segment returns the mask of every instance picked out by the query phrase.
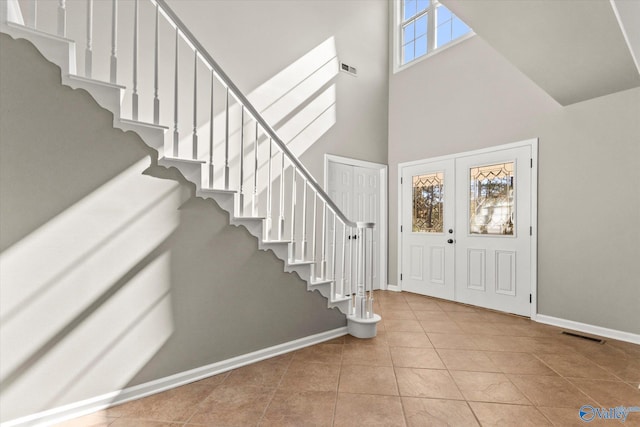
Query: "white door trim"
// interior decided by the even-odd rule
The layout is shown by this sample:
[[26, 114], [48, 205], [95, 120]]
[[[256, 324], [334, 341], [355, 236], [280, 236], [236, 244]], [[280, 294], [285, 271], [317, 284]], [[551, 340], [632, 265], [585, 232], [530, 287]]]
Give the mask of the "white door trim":
[[403, 235], [400, 230], [401, 225], [402, 205], [402, 184], [400, 179], [403, 175], [403, 168], [424, 163], [451, 159], [466, 156], [471, 156], [488, 153], [495, 151], [520, 147], [527, 146], [531, 147], [532, 165], [530, 170], [531, 174], [531, 224], [532, 228], [530, 254], [531, 252], [531, 308], [530, 315], [532, 320], [536, 320], [538, 312], [537, 309], [537, 208], [538, 160], [538, 139], [534, 138], [526, 140], [459, 153], [455, 153], [437, 157], [400, 163], [398, 165], [397, 198], [398, 202], [398, 213], [397, 232], [398, 238], [397, 253], [398, 257], [397, 264], [397, 289], [393, 289], [402, 291], [402, 283], [400, 279], [402, 260]]
[[379, 223], [375, 225], [380, 229], [379, 255], [380, 265], [378, 274], [380, 278], [381, 289], [387, 289], [388, 285], [387, 274], [387, 266], [388, 262], [387, 253], [388, 224], [387, 213], [388, 206], [387, 191], [387, 187], [388, 165], [356, 159], [328, 154], [324, 154], [324, 190], [328, 191], [328, 173], [329, 163], [337, 163], [360, 167], [379, 171], [380, 192], [379, 196], [380, 204], [379, 208], [380, 210]]

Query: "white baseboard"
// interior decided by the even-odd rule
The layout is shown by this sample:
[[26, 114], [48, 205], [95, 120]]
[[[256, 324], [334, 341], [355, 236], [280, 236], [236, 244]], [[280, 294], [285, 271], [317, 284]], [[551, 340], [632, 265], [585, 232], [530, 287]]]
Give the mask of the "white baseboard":
[[400, 286], [389, 284], [387, 286], [387, 290], [390, 291], [396, 292], [400, 292], [402, 291], [400, 287]]
[[542, 323], [586, 333], [636, 344], [640, 344], [640, 335], [593, 325], [540, 314], [538, 314], [531, 318], [533, 320]]
[[2, 427], [31, 426], [46, 426], [93, 413], [113, 406], [161, 392], [253, 363], [276, 356], [336, 338], [347, 334], [347, 326], [320, 333], [239, 356], [142, 384], [115, 391], [92, 398], [23, 417], [2, 423]]

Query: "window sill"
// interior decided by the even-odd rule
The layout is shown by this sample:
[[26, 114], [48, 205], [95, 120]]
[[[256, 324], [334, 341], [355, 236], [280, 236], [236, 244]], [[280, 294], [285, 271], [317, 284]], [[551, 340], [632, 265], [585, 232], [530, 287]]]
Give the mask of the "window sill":
[[400, 66], [394, 58], [393, 74], [395, 74], [405, 70], [421, 62], [438, 54], [471, 38], [476, 35], [472, 30], [470, 33], [466, 34], [439, 48], [408, 63]]

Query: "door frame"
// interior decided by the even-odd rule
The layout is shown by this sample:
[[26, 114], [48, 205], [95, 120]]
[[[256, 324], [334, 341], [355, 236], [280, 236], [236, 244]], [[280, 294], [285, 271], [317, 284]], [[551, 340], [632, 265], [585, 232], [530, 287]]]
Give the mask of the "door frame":
[[388, 194], [387, 187], [388, 165], [356, 159], [330, 154], [324, 154], [324, 180], [323, 184], [325, 191], [328, 191], [328, 177], [329, 163], [338, 163], [346, 165], [360, 167], [378, 171], [379, 175], [379, 199], [380, 203], [379, 208], [379, 220], [376, 224], [380, 231], [379, 251], [379, 256], [380, 264], [378, 273], [380, 278], [380, 289], [385, 290], [388, 288], [387, 266], [388, 264], [388, 220], [387, 216], [388, 204]]
[[530, 169], [531, 175], [531, 189], [530, 193], [531, 223], [530, 259], [531, 265], [531, 305], [530, 316], [533, 321], [537, 316], [537, 236], [538, 222], [537, 218], [538, 204], [538, 138], [533, 138], [512, 143], [488, 147], [480, 149], [450, 154], [442, 156], [399, 163], [398, 166], [397, 196], [398, 203], [397, 242], [397, 286], [393, 286], [393, 290], [402, 291], [402, 282], [400, 279], [403, 256], [402, 250], [403, 246], [403, 235], [401, 231], [403, 206], [402, 208], [402, 185], [401, 178], [403, 175], [403, 168], [436, 161], [446, 160], [489, 153], [496, 151], [527, 146], [531, 147], [531, 152], [532, 164]]

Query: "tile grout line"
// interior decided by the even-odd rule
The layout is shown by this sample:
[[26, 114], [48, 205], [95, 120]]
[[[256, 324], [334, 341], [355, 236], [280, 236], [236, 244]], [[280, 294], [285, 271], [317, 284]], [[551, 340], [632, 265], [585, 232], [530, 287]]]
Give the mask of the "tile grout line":
[[291, 356], [291, 357], [287, 364], [285, 369], [273, 390], [272, 391], [269, 400], [265, 406], [260, 417], [255, 425], [258, 427], [263, 420], [266, 413], [269, 407], [273, 401], [274, 397], [280, 386], [284, 377], [288, 371], [289, 368], [294, 359], [295, 351]]
[[335, 399], [333, 407], [333, 411], [332, 415], [331, 424], [333, 426], [335, 425], [336, 419], [337, 408], [339, 396], [339, 389], [340, 383], [342, 376], [342, 368], [344, 360], [344, 346], [346, 343], [346, 339], [342, 344], [340, 355], [338, 376], [338, 380], [336, 384], [335, 395]]
[[[218, 375], [224, 375], [224, 377], [220, 383], [213, 387], [210, 393], [201, 401], [196, 405], [195, 404], [195, 409], [191, 415], [186, 420], [183, 425], [188, 425], [192, 418], [196, 415], [203, 404], [215, 391], [223, 385], [232, 371], [231, 370]], [[210, 378], [212, 377], [208, 377], [206, 378]]]

